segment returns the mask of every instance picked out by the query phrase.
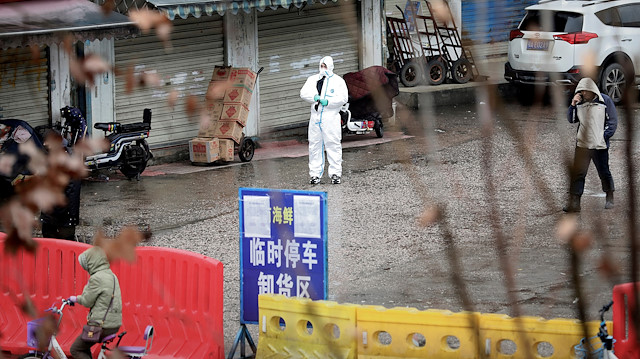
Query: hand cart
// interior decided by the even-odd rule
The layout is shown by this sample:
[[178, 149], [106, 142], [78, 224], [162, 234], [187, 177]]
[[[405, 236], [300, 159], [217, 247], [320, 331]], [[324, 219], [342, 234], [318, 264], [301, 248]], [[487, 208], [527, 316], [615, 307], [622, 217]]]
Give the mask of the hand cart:
[[449, 14], [449, 21], [437, 18], [429, 1], [425, 0], [427, 7], [427, 15], [416, 14], [410, 18], [415, 32], [410, 31], [404, 12], [397, 6], [403, 17], [402, 19], [387, 17], [387, 31], [391, 39], [390, 66], [398, 75], [404, 86], [411, 87], [427, 82], [432, 85], [439, 85], [449, 78], [458, 83], [465, 83], [478, 76], [471, 52], [463, 46], [449, 7], [443, 0]]

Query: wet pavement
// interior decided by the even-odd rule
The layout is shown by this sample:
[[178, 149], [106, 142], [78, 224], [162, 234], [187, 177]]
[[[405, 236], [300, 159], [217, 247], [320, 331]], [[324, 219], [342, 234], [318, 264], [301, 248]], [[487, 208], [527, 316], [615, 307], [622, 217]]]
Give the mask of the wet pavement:
[[[225, 290], [224, 304], [225, 346], [229, 351], [239, 325], [239, 256], [238, 187], [248, 187], [326, 191], [328, 195], [329, 233], [329, 299], [342, 303], [463, 310], [459, 292], [453, 284], [451, 268], [442, 226], [423, 228], [417, 220], [428, 206], [440, 203], [446, 210], [445, 223], [452, 234], [463, 279], [476, 311], [512, 314], [517, 307], [523, 315], [576, 318], [575, 296], [571, 285], [569, 256], [565, 246], [555, 237], [556, 225], [565, 216], [561, 210], [569, 188], [563, 162], [572, 155], [576, 128], [565, 121], [565, 107], [525, 107], [511, 103], [505, 105], [493, 130], [491, 168], [486, 172], [480, 116], [488, 107], [479, 101], [475, 104], [445, 108], [422, 108], [416, 115], [399, 110], [399, 119], [382, 140], [369, 136], [354, 136], [345, 140], [343, 183], [335, 186], [325, 177], [319, 186], [308, 185], [306, 144], [259, 149], [253, 161], [208, 167], [192, 166], [187, 162], [150, 167], [140, 181], [128, 181], [115, 174], [109, 182], [84, 182], [82, 190], [81, 225], [77, 228], [80, 238], [89, 240], [98, 228], [112, 235], [125, 225], [132, 224], [153, 231], [153, 237], [147, 245], [180, 248], [204, 254], [224, 262]], [[628, 140], [625, 124], [622, 120], [610, 151], [612, 173], [616, 182], [616, 208], [604, 211], [604, 198], [594, 166], [590, 168], [578, 223], [586, 230], [601, 229], [592, 246], [585, 254], [580, 271], [586, 289], [590, 319], [595, 319], [598, 308], [608, 301], [614, 283], [629, 281], [627, 200], [628, 182], [624, 150]], [[491, 208], [487, 196], [487, 175], [495, 185], [500, 228], [505, 237], [515, 277], [517, 303], [509, 302], [495, 244], [495, 233], [488, 216]], [[605, 254], [620, 265], [623, 276], [607, 280], [598, 273], [599, 258]], [[523, 161], [518, 145], [530, 145], [531, 161]], [[549, 195], [545, 198], [537, 187], [536, 178], [547, 188]], [[249, 326], [253, 336], [257, 341], [257, 328]], [[637, 147], [633, 158], [638, 166]]]

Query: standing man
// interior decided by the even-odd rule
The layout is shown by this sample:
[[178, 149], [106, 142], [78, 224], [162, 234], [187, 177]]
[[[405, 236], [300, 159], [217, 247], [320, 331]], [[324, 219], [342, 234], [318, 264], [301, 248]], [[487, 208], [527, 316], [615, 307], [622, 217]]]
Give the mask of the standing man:
[[308, 130], [309, 152], [309, 171], [310, 179], [309, 183], [314, 185], [320, 183], [324, 170], [324, 152], [326, 149], [329, 165], [328, 173], [333, 184], [340, 184], [342, 175], [341, 118], [339, 112], [341, 107], [348, 102], [348, 91], [345, 81], [339, 76], [333, 73], [334, 66], [333, 60], [329, 55], [320, 59], [319, 73], [309, 77], [300, 92], [300, 97], [311, 104], [311, 112]]
[[568, 110], [568, 121], [572, 123], [579, 122], [573, 166], [571, 170], [570, 196], [569, 204], [562, 209], [566, 212], [580, 212], [580, 201], [584, 188], [586, 174], [591, 161], [593, 161], [601, 181], [603, 191], [606, 192], [606, 198], [605, 209], [613, 208], [614, 204], [613, 193], [615, 189], [613, 179], [609, 167], [609, 152], [610, 139], [614, 134], [617, 127], [617, 114], [614, 103], [610, 97], [601, 93], [593, 80], [589, 78], [583, 78], [577, 85], [574, 96]]

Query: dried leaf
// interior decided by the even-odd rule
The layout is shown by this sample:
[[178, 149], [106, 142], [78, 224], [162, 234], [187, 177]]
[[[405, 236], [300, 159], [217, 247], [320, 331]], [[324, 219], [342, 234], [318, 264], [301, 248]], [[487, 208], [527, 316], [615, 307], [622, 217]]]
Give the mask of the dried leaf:
[[448, 22], [452, 20], [450, 11], [449, 6], [444, 0], [431, 0], [430, 2], [433, 15], [438, 21], [443, 22]]
[[31, 55], [31, 60], [29, 61], [33, 64], [37, 64], [39, 62], [40, 58], [40, 47], [36, 45], [30, 45], [29, 47]]
[[598, 268], [606, 277], [613, 277], [620, 274], [620, 267], [611, 257], [607, 255], [603, 255], [600, 259], [599, 263]]
[[11, 175], [13, 171], [13, 167], [16, 161], [16, 156], [12, 154], [0, 154], [0, 175], [9, 176]]
[[433, 225], [437, 223], [440, 219], [441, 215], [439, 209], [435, 206], [431, 206], [423, 211], [418, 220], [420, 226], [424, 227], [428, 227]]
[[157, 87], [162, 85], [162, 81], [159, 75], [154, 71], [144, 71], [140, 76], [140, 85], [143, 86]]
[[38, 328], [36, 332], [38, 343], [38, 351], [45, 352], [48, 348], [49, 341], [52, 335], [55, 334], [57, 327], [57, 322], [55, 318], [51, 313], [43, 318], [43, 320]]
[[104, 15], [107, 16], [111, 14], [115, 9], [116, 6], [114, 1], [106, 1], [101, 7], [101, 9]]
[[576, 233], [571, 239], [570, 244], [574, 251], [579, 252], [583, 252], [592, 246], [593, 239], [591, 233], [582, 231]]
[[218, 100], [223, 99], [226, 91], [231, 85], [231, 81], [212, 81], [209, 85], [205, 97], [207, 100], [214, 101]]
[[19, 145], [19, 152], [29, 157], [28, 169], [30, 170], [33, 175], [42, 175], [46, 174], [47, 170], [47, 159], [46, 155], [42, 150], [37, 147], [33, 141], [30, 140], [26, 142]]
[[571, 239], [578, 229], [578, 225], [577, 216], [569, 214], [562, 217], [558, 223], [556, 229], [556, 238], [562, 243], [567, 244]]
[[125, 76], [125, 92], [128, 94], [132, 92], [135, 88], [136, 86], [136, 76], [135, 78], [134, 70], [132, 66], [131, 66], [127, 68]]
[[112, 239], [105, 237], [103, 233], [99, 232], [96, 235], [94, 239], [94, 245], [101, 247], [105, 252], [109, 261], [114, 261], [119, 259], [123, 259], [129, 262], [134, 262], [136, 258], [135, 249], [136, 246], [145, 239], [146, 234], [144, 234], [134, 227], [129, 226], [124, 228], [116, 238]]
[[22, 293], [26, 295], [23, 295], [24, 301], [21, 303], [20, 308], [21, 306], [21, 311], [26, 314], [30, 317], [32, 318], [36, 318], [38, 316], [38, 312], [31, 298], [28, 294], [29, 293]]
[[167, 98], [167, 102], [169, 107], [172, 109], [174, 108], [178, 98], [178, 91], [176, 90], [172, 90], [169, 94]]
[[583, 65], [581, 66], [582, 76], [592, 78], [597, 78], [598, 72], [597, 65], [596, 60], [597, 62], [597, 54], [592, 50], [588, 49], [584, 54], [582, 60]]
[[185, 112], [186, 112], [188, 116], [192, 116], [196, 115], [199, 111], [200, 109], [200, 105], [199, 101], [197, 97], [193, 95], [188, 95], [185, 99]]
[[13, 199], [0, 208], [0, 216], [2, 224], [8, 234], [5, 240], [5, 248], [8, 253], [15, 253], [20, 248], [24, 248], [29, 251], [34, 251], [37, 246], [31, 235], [34, 223], [34, 213], [24, 206], [16, 199]]

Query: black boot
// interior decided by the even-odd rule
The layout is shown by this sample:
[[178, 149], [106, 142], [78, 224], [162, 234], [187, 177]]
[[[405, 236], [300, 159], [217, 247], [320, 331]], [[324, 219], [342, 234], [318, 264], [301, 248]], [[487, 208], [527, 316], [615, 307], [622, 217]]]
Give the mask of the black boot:
[[562, 211], [571, 213], [576, 212], [580, 212], [581, 209], [580, 204], [581, 197], [582, 196], [578, 195], [571, 194], [569, 200], [569, 204], [562, 209], [564, 210]]
[[613, 191], [610, 191], [606, 192], [606, 198], [605, 209], [611, 209], [615, 206], [614, 205]]

